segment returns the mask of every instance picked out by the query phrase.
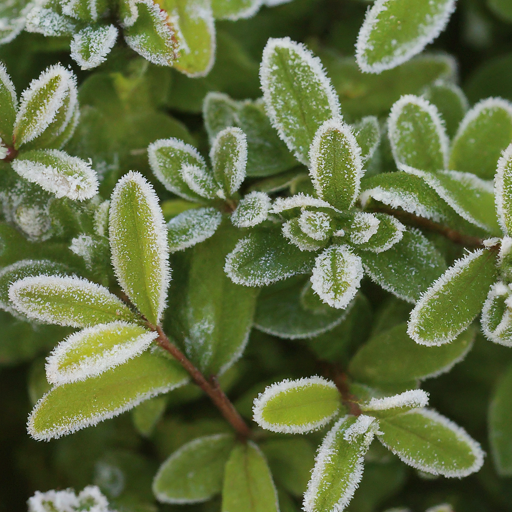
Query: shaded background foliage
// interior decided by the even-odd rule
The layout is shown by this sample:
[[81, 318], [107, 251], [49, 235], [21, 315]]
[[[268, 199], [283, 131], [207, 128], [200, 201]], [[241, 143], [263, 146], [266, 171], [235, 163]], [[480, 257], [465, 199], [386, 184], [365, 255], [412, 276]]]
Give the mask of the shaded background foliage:
[[[362, 103], [368, 91], [385, 96], [390, 92], [356, 72], [353, 82], [338, 83], [329, 65], [329, 55], [350, 56], [368, 4], [357, 0], [297, 0], [274, 9], [262, 9], [253, 19], [218, 23], [217, 62], [207, 78], [191, 79], [170, 69], [154, 67], [124, 47], [117, 47], [106, 63], [93, 73], [81, 72], [69, 57], [68, 42], [26, 33], [0, 49], [0, 60], [5, 63], [19, 91], [49, 65], [58, 61], [76, 71], [80, 88], [81, 122], [66, 151], [86, 159], [92, 157], [95, 169], [106, 174], [100, 192], [107, 198], [119, 176], [130, 169], [138, 169], [154, 182], [144, 150], [155, 139], [177, 137], [188, 142], [196, 141], [203, 152], [207, 151], [207, 136], [202, 123], [201, 109], [203, 96], [210, 90], [225, 92], [236, 99], [260, 97], [258, 70], [262, 51], [268, 37], [287, 37], [304, 42], [321, 56], [340, 94], [342, 110], [350, 116], [350, 105]], [[9, 322], [1, 328], [0, 363], [0, 511], [26, 511], [26, 499], [38, 489], [73, 487], [79, 489], [90, 483], [98, 484], [106, 495], [133, 511], [179, 510], [171, 506], [155, 505], [150, 483], [161, 461], [186, 442], [198, 436], [229, 431], [207, 399], [198, 397], [190, 387], [173, 394], [166, 405], [167, 413], [146, 438], [138, 433], [150, 427], [137, 422], [136, 414], [128, 414], [50, 443], [37, 443], [26, 435], [25, 420], [35, 400], [40, 396], [45, 354], [62, 338], [62, 330], [29, 335]], [[442, 502], [450, 502], [456, 511], [512, 511], [512, 478], [498, 478], [489, 457], [480, 473], [461, 480], [423, 478], [402, 464], [391, 465], [385, 475], [368, 463], [362, 486], [348, 509], [354, 512], [370, 512], [404, 504], [417, 511]], [[512, 25], [497, 15], [485, 0], [462, 0], [444, 33], [429, 48], [452, 54], [458, 60], [460, 82], [471, 103], [493, 95], [512, 100]], [[244, 358], [227, 373], [225, 386], [246, 418], [252, 414], [247, 394], [257, 383], [274, 381], [282, 377], [298, 378], [321, 371], [310, 355], [333, 343], [340, 347], [339, 362], [345, 362], [370, 335], [368, 322], [355, 322], [324, 334], [323, 344], [281, 340], [253, 330]], [[470, 355], [448, 374], [426, 382], [423, 388], [431, 393], [431, 405], [460, 424], [488, 450], [486, 418], [490, 397], [498, 379], [512, 359], [512, 351], [488, 342], [479, 334]], [[365, 282], [362, 290], [370, 302], [365, 306], [376, 322], [386, 314], [387, 327], [408, 320], [409, 306], [393, 298], [376, 286]], [[217, 511], [218, 501], [186, 508], [191, 511]], [[161, 185], [154, 183], [162, 200], [172, 197]], [[396, 308], [383, 310], [386, 301], [394, 301]], [[388, 97], [386, 109], [399, 97]], [[4, 322], [8, 315], [1, 312], [0, 321]], [[249, 378], [240, 379], [250, 367]], [[315, 434], [311, 435], [315, 443], [321, 439]]]

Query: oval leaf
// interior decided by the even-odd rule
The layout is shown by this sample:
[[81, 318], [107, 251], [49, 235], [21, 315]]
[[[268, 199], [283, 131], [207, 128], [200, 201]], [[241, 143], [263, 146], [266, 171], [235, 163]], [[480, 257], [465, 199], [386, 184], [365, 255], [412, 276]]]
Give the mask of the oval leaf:
[[[15, 121], [18, 101], [15, 89], [11, 79], [4, 65], [0, 62], [0, 140], [8, 145], [12, 144], [13, 128]], [[1, 29], [0, 31], [0, 39], [1, 37]]]
[[118, 34], [117, 28], [113, 25], [106, 25], [108, 26], [85, 27], [74, 35], [70, 46], [71, 52], [71, 56], [83, 70], [95, 68], [104, 62], [115, 44]]
[[494, 183], [494, 191], [496, 206], [498, 217], [502, 230], [505, 235], [512, 234], [512, 144], [510, 144], [504, 152], [498, 162], [497, 170]]

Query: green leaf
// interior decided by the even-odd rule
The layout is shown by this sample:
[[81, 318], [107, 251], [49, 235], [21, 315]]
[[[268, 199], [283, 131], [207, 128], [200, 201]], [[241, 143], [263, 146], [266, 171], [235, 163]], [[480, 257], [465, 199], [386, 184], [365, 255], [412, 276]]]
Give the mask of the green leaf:
[[[15, 88], [9, 75], [4, 65], [0, 63], [0, 140], [9, 145], [13, 144], [12, 143], [13, 129], [16, 117], [17, 104], [18, 102]], [[0, 29], [0, 39], [2, 32]]]
[[64, 114], [65, 118], [70, 121], [74, 113], [76, 105], [76, 77], [61, 65], [50, 66], [38, 79], [32, 81], [27, 89], [23, 92], [14, 127], [14, 145], [17, 149], [43, 135], [45, 131], [52, 128], [52, 124], [57, 123], [61, 132], [66, 128], [67, 122], [63, 126], [59, 115]]
[[311, 377], [292, 381], [286, 380], [269, 386], [254, 402], [253, 410], [254, 420], [260, 427], [274, 432], [289, 433], [305, 433], [320, 429], [326, 425], [343, 410], [341, 403], [341, 396], [334, 383], [320, 377]]
[[234, 447], [226, 464], [222, 495], [222, 512], [278, 512], [277, 495], [269, 468], [265, 459], [260, 450], [253, 442], [249, 441], [245, 444], [238, 444]]
[[98, 25], [96, 26], [89, 26], [84, 28], [75, 34], [71, 43], [71, 56], [83, 70], [95, 68], [104, 62], [114, 46], [118, 36], [118, 29], [113, 25]]
[[494, 342], [508, 347], [512, 346], [512, 318], [508, 304], [511, 291], [503, 282], [499, 281], [490, 288], [486, 301], [483, 306], [481, 320], [482, 330], [485, 336], [490, 340]]
[[239, 203], [231, 218], [233, 225], [240, 228], [246, 228], [255, 226], [266, 220], [271, 206], [271, 199], [265, 192], [253, 191], [245, 196]]
[[191, 247], [208, 239], [216, 232], [222, 221], [222, 214], [215, 208], [199, 208], [187, 210], [173, 218], [167, 223], [169, 248], [171, 253]]
[[87, 327], [117, 321], [138, 322], [138, 318], [124, 303], [105, 288], [81, 278], [39, 275], [34, 277], [27, 277], [13, 283], [9, 290], [9, 297], [16, 309], [33, 319], [48, 323], [77, 327]]
[[90, 199], [97, 194], [99, 185], [96, 172], [91, 168], [90, 164], [79, 158], [70, 156], [62, 151], [51, 149], [49, 150], [34, 150], [22, 153], [12, 163], [13, 169], [22, 177], [28, 181], [39, 185], [45, 190], [53, 194], [58, 198], [65, 197], [75, 200], [81, 200]]
[[215, 28], [211, 3], [206, 0], [172, 0], [174, 8], [172, 12], [178, 19], [179, 31], [178, 38], [182, 47], [178, 57], [172, 66], [190, 77], [203, 77], [209, 73], [214, 63], [215, 57]]
[[356, 380], [371, 383], [381, 383], [404, 382], [431, 378], [450, 371], [454, 365], [463, 360], [472, 347], [476, 333], [474, 329], [468, 329], [459, 335], [453, 342], [434, 349], [415, 343], [407, 334], [407, 324], [402, 323], [372, 337], [366, 344], [362, 346], [350, 362], [349, 372]]
[[363, 276], [363, 266], [360, 258], [355, 254], [351, 250], [348, 246], [344, 245], [338, 246], [334, 245], [326, 249], [316, 258], [311, 279], [312, 288], [318, 295], [322, 301], [337, 309], [345, 309], [356, 294], [360, 286], [360, 282]]
[[512, 233], [512, 143], [502, 154], [501, 158], [499, 159], [495, 179], [495, 196], [496, 208], [498, 216], [498, 220], [505, 235]]
[[266, 114], [264, 105], [261, 99], [254, 101], [246, 100], [238, 102], [233, 100], [227, 95], [216, 92], [211, 92], [205, 97], [203, 105], [203, 115], [205, 126], [211, 142], [213, 141], [219, 132], [228, 127], [239, 127], [246, 135], [248, 148], [247, 161], [247, 175], [251, 177], [270, 176], [280, 173], [295, 166], [296, 162], [286, 146], [279, 138], [272, 127]]
[[381, 442], [405, 463], [422, 471], [436, 475], [461, 478], [479, 470], [483, 463], [484, 454], [479, 444], [475, 441], [461, 428], [443, 416], [432, 410], [420, 409], [396, 416], [380, 419], [378, 437]]
[[174, 26], [174, 21], [168, 16], [167, 12], [163, 11], [157, 3], [142, 2], [140, 3], [134, 3], [132, 9], [136, 11], [135, 20], [132, 24], [125, 23], [124, 35], [127, 45], [146, 59], [154, 64], [165, 66], [172, 66], [178, 57], [179, 45], [177, 37], [177, 27]]
[[3, 22], [2, 28], [0, 30], [0, 44], [8, 43], [15, 39], [20, 32], [24, 29], [25, 23], [25, 17], [23, 11], [23, 6], [24, 8], [27, 0], [23, 0], [15, 2], [5, 2], [0, 5], [0, 18]]
[[500, 378], [491, 400], [489, 412], [489, 438], [491, 446], [494, 465], [499, 475], [505, 477], [512, 477], [512, 405], [510, 399], [510, 391], [512, 388], [512, 366], [510, 366], [504, 375]]
[[429, 241], [418, 231], [404, 231], [402, 240], [386, 251], [378, 254], [367, 251], [358, 252], [363, 264], [364, 269], [371, 279], [383, 288], [406, 301], [414, 303], [428, 289], [432, 282], [439, 278], [446, 268], [444, 260], [433, 244]]
[[[367, 250], [376, 253], [381, 253], [386, 251], [402, 240], [405, 230], [405, 226], [393, 216], [380, 213], [374, 213], [373, 215], [378, 221], [377, 231], [366, 241], [357, 244], [359, 249]], [[351, 237], [353, 238], [354, 233], [351, 233]]]
[[443, 122], [436, 107], [423, 98], [411, 95], [406, 95], [393, 105], [388, 122], [388, 133], [394, 157], [397, 165], [403, 164], [420, 170], [429, 171], [443, 170], [448, 168], [448, 154], [449, 142]]
[[509, 0], [488, 0], [487, 5], [500, 17], [504, 20], [510, 22], [512, 21], [512, 5]]
[[416, 0], [413, 9], [407, 0], [378, 0], [367, 13], [365, 20], [360, 30], [356, 46], [356, 55], [357, 61], [362, 71], [370, 73], [379, 73], [385, 70], [391, 69], [407, 61], [412, 57], [419, 53], [443, 31], [455, 7], [455, 0]]
[[309, 156], [311, 162], [310, 173], [315, 189], [319, 197], [340, 210], [346, 210], [352, 208], [359, 194], [360, 182], [364, 172], [362, 167], [361, 150], [350, 128], [338, 120], [329, 120], [321, 125], [316, 133], [310, 149]]
[[198, 438], [182, 446], [179, 450], [175, 452], [163, 463], [155, 476], [153, 483], [153, 491], [158, 501], [171, 504], [185, 504], [200, 503], [210, 499], [222, 491], [224, 468], [235, 443], [234, 436], [227, 434], [220, 434]]
[[214, 178], [222, 187], [225, 197], [231, 197], [236, 193], [244, 181], [246, 174], [247, 155], [248, 153], [246, 136], [242, 130], [236, 127], [234, 128], [227, 128], [218, 133], [212, 144], [210, 156], [213, 167]]
[[112, 262], [120, 285], [133, 303], [150, 323], [156, 325], [160, 322], [166, 303], [167, 291], [170, 279], [170, 270], [168, 262], [168, 252], [167, 231], [156, 193], [152, 187], [140, 173], [130, 172], [118, 182], [112, 196], [109, 214], [109, 236], [112, 255]]
[[261, 444], [261, 449], [266, 457], [273, 476], [278, 486], [282, 487], [291, 494], [296, 497], [300, 497], [305, 491], [310, 477], [310, 471], [314, 464], [315, 455], [314, 450], [309, 441], [304, 438], [294, 438], [290, 439], [270, 439]]
[[381, 132], [378, 118], [374, 116], [367, 116], [362, 119], [352, 127], [358, 145], [361, 149], [361, 157], [363, 164], [371, 160], [380, 143], [381, 137]]
[[182, 342], [186, 354], [205, 375], [213, 375], [224, 372], [240, 358], [246, 346], [253, 320], [258, 290], [236, 285], [224, 274], [223, 267], [226, 256], [238, 240], [239, 231], [226, 222], [219, 229], [215, 235], [190, 251], [190, 259], [186, 268], [178, 268], [176, 272], [179, 276], [175, 286], [171, 289], [170, 308], [173, 314], [169, 322], [169, 329], [173, 337]]
[[298, 277], [290, 279], [283, 283], [275, 284], [263, 289], [259, 297], [254, 321], [256, 328], [268, 334], [287, 339], [297, 339], [312, 338], [332, 329], [344, 319], [348, 310], [342, 311], [332, 308], [323, 303], [316, 294], [312, 293], [311, 284], [303, 278]]
[[72, 382], [81, 381], [97, 376], [114, 367], [118, 366], [139, 355], [159, 336], [156, 332], [152, 332], [141, 326], [124, 322], [115, 322], [90, 327], [73, 334], [57, 345], [47, 359], [46, 372], [48, 382], [56, 386]]
[[318, 58], [313, 56], [305, 47], [286, 38], [276, 39], [270, 38], [264, 50], [260, 72], [263, 95], [267, 113], [273, 126], [277, 129], [280, 137], [301, 163], [308, 164], [310, 146], [317, 131], [324, 122], [340, 116], [338, 99], [326, 75]]
[[220, 20], [225, 19], [233, 21], [240, 19], [252, 17], [259, 9], [262, 4], [262, 0], [213, 0], [212, 3], [213, 14], [214, 18]]
[[62, 385], [54, 388], [37, 403], [28, 420], [28, 430], [31, 436], [37, 440], [48, 440], [60, 437], [116, 416], [132, 408], [147, 399], [185, 384], [189, 377], [179, 364], [156, 352], [146, 352], [136, 358], [99, 376], [83, 381]]
[[303, 231], [300, 219], [296, 218], [293, 218], [283, 224], [282, 231], [283, 236], [288, 239], [290, 243], [294, 245], [302, 251], [317, 251], [327, 246], [328, 240], [318, 240], [312, 237]]
[[363, 415], [358, 418], [351, 416], [346, 416], [337, 422], [324, 439], [319, 449], [307, 491], [304, 496], [303, 509], [307, 512], [319, 512], [339, 510], [343, 511], [352, 498], [362, 477], [364, 457], [373, 439], [375, 430], [378, 424], [373, 418]]
[[512, 105], [507, 101], [497, 98], [489, 98], [476, 104], [466, 115], [460, 125], [453, 143], [449, 162], [450, 168], [459, 171], [473, 173], [481, 178], [489, 180], [493, 179], [501, 152], [512, 142]]
[[108, 0], [74, 0], [62, 6], [62, 14], [81, 20], [88, 22], [93, 22], [97, 21], [99, 17], [104, 15], [108, 8]]
[[164, 185], [166, 189], [186, 199], [197, 202], [204, 202], [204, 198], [192, 190], [183, 179], [181, 170], [187, 166], [193, 166], [203, 170], [206, 172], [207, 168], [204, 160], [194, 147], [177, 139], [170, 139], [166, 140], [159, 140], [149, 145], [148, 152], [149, 162], [152, 170], [158, 180]]
[[382, 398], [372, 397], [370, 400], [360, 404], [360, 407], [363, 413], [379, 419], [383, 419], [405, 413], [414, 409], [426, 407], [429, 402], [429, 394], [420, 389], [410, 389], [406, 391], [392, 396], [386, 396]]
[[418, 343], [429, 346], [435, 346], [450, 342], [466, 329], [480, 312], [487, 296], [490, 287], [496, 279], [497, 275], [495, 256], [490, 251], [479, 249], [459, 260], [425, 292], [412, 311], [407, 332], [412, 339]]
[[469, 107], [468, 101], [462, 89], [455, 84], [443, 80], [439, 80], [426, 87], [423, 95], [430, 103], [436, 106], [439, 113], [444, 121], [447, 134], [450, 138], [454, 137], [460, 123], [466, 114]]
[[147, 400], [136, 407], [132, 411], [132, 418], [134, 426], [138, 432], [140, 434], [145, 437], [149, 437], [153, 432], [160, 419], [164, 415], [168, 400], [167, 396], [163, 395]]
[[265, 286], [298, 274], [308, 273], [314, 267], [314, 254], [302, 251], [289, 243], [277, 230], [259, 230], [240, 240], [233, 251], [226, 257], [225, 271], [233, 282], [247, 286]]

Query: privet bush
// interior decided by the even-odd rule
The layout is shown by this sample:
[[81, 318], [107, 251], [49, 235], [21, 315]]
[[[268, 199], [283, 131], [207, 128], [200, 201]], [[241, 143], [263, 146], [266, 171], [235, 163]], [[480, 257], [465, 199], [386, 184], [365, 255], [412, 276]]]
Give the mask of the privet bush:
[[[59, 512], [147, 512], [188, 510], [195, 512], [380, 512], [403, 511], [452, 512], [512, 510], [512, 102], [510, 41], [511, 1], [391, 0], [333, 2], [296, 0], [284, 6], [280, 0], [6, 0], [0, 7], [0, 199], [0, 291], [3, 470], [0, 511]], [[444, 31], [434, 50], [422, 51]]]

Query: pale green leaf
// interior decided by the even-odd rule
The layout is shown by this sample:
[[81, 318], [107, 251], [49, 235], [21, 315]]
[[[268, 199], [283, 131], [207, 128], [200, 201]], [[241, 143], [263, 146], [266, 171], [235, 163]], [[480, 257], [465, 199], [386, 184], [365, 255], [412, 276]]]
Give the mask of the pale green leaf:
[[[0, 63], [0, 140], [8, 145], [12, 144], [13, 129], [16, 117], [16, 113], [18, 101], [14, 85], [4, 65]], [[2, 32], [0, 29], [0, 40]]]
[[194, 193], [204, 199], [212, 200], [225, 195], [209, 169], [193, 165], [184, 165], [180, 170], [180, 174], [183, 181]]
[[361, 180], [363, 173], [361, 150], [350, 128], [338, 120], [329, 120], [321, 125], [316, 133], [309, 152], [310, 165], [310, 174], [318, 196], [326, 201], [334, 207], [343, 210], [351, 209], [359, 194]]
[[183, 504], [200, 503], [210, 499], [222, 491], [224, 468], [235, 443], [234, 436], [227, 434], [219, 434], [199, 438], [182, 446], [179, 450], [175, 452], [161, 465], [153, 481], [153, 491], [158, 501], [171, 504]]
[[466, 115], [460, 125], [453, 142], [449, 164], [450, 168], [459, 171], [473, 173], [481, 178], [489, 180], [493, 179], [498, 161], [503, 150], [507, 148], [512, 141], [512, 105], [508, 102], [499, 98], [489, 98], [476, 104]]
[[283, 236], [292, 244], [302, 251], [317, 251], [327, 246], [328, 240], [318, 240], [312, 237], [303, 231], [300, 220], [299, 218], [293, 218], [283, 224], [282, 231]]
[[442, 275], [422, 296], [412, 311], [407, 332], [412, 339], [421, 345], [435, 346], [450, 342], [466, 329], [480, 312], [487, 296], [490, 287], [496, 279], [497, 273], [495, 256], [490, 251], [479, 249], [459, 260]]
[[164, 395], [161, 395], [145, 401], [133, 409], [131, 413], [134, 426], [138, 432], [140, 434], [145, 437], [149, 437], [153, 432], [157, 424], [164, 414], [167, 405], [168, 397]]
[[416, 169], [427, 171], [446, 170], [448, 165], [448, 154], [449, 142], [443, 122], [436, 107], [420, 96], [406, 95], [393, 105], [388, 122], [388, 133], [394, 157], [397, 165], [403, 164]]
[[85, 27], [74, 35], [70, 46], [71, 52], [71, 56], [83, 70], [95, 68], [104, 62], [115, 44], [118, 36], [118, 29], [113, 25], [99, 25]]
[[447, 477], [464, 477], [479, 470], [483, 463], [484, 454], [479, 444], [475, 441], [460, 427], [434, 411], [425, 409], [420, 409], [396, 416], [380, 419], [378, 439], [404, 462], [424, 472]]
[[510, 288], [502, 282], [498, 280], [490, 289], [487, 297], [482, 309], [482, 315], [481, 320], [482, 330], [487, 339], [504, 346], [512, 347], [512, 314], [509, 306], [511, 293]]
[[377, 231], [370, 236], [369, 240], [357, 244], [359, 249], [371, 251], [375, 253], [380, 253], [386, 251], [402, 240], [406, 227], [393, 216], [380, 213], [374, 213], [373, 215], [378, 221]]
[[91, 22], [97, 21], [99, 17], [104, 15], [108, 8], [108, 0], [70, 0], [68, 3], [63, 5], [62, 10], [63, 14], [82, 21]]
[[441, 33], [447, 24], [451, 14], [455, 7], [455, 0], [415, 0], [413, 8], [408, 0], [377, 0], [368, 12], [360, 30], [356, 46], [356, 55], [357, 61], [362, 71], [372, 73], [379, 73], [385, 70], [391, 69], [407, 61], [412, 57], [420, 52]]
[[429, 402], [429, 393], [419, 389], [410, 389], [393, 396], [386, 396], [382, 398], [373, 397], [359, 405], [363, 413], [379, 419], [387, 418], [408, 412], [413, 409], [422, 408], [427, 406]]
[[349, 372], [356, 380], [376, 384], [381, 383], [404, 382], [431, 378], [447, 372], [465, 357], [471, 348], [476, 334], [474, 329], [468, 329], [459, 335], [453, 342], [434, 349], [417, 344], [407, 335], [407, 324], [401, 323], [372, 337], [366, 344], [362, 346], [350, 362]]
[[374, 116], [367, 116], [362, 119], [352, 127], [354, 135], [358, 145], [361, 149], [361, 157], [363, 164], [371, 160], [380, 143], [381, 137], [381, 132], [378, 118]]
[[310, 146], [317, 131], [324, 122], [340, 116], [338, 99], [326, 75], [318, 58], [313, 56], [305, 47], [286, 38], [281, 39], [270, 39], [264, 49], [260, 72], [264, 100], [270, 121], [277, 130], [280, 137], [301, 163], [308, 164]]
[[47, 323], [77, 327], [86, 327], [117, 321], [138, 322], [138, 318], [124, 303], [105, 288], [91, 282], [75, 277], [66, 277], [41, 275], [34, 277], [27, 277], [13, 283], [9, 290], [9, 297], [14, 307], [31, 318]]
[[101, 375], [87, 380], [63, 385], [54, 388], [37, 403], [28, 420], [28, 430], [31, 436], [37, 440], [48, 440], [60, 437], [116, 416], [132, 408], [147, 399], [185, 384], [188, 379], [187, 374], [179, 364], [158, 353], [146, 352], [136, 358]]
[[271, 199], [265, 192], [253, 191], [245, 196], [239, 203], [231, 218], [233, 225], [240, 228], [246, 228], [255, 226], [266, 220], [271, 206]]
[[62, 385], [70, 382], [81, 381], [97, 376], [114, 367], [118, 366], [139, 355], [158, 337], [157, 332], [152, 332], [139, 325], [119, 321], [106, 324], [102, 324], [88, 328], [73, 334], [58, 344], [47, 359], [46, 372], [48, 382], [54, 385]]
[[505, 235], [512, 233], [512, 144], [510, 144], [504, 152], [498, 162], [494, 185], [495, 189], [494, 193], [495, 197], [498, 220]]
[[157, 325], [160, 321], [166, 304], [167, 290], [170, 279], [170, 270], [168, 262], [168, 252], [167, 231], [162, 212], [158, 203], [158, 198], [152, 187], [140, 173], [129, 172], [117, 184], [112, 195], [109, 213], [109, 236], [112, 255], [112, 262], [120, 285], [133, 303], [150, 323]]
[[0, 6], [0, 19], [2, 19], [3, 24], [0, 30], [0, 44], [8, 43], [15, 39], [20, 32], [25, 28], [25, 14], [22, 10], [28, 2], [28, 0], [22, 0], [19, 2], [3, 2]]
[[268, 465], [261, 451], [252, 441], [243, 444], [239, 443], [234, 447], [226, 464], [222, 496], [222, 512], [279, 512], [276, 491]]
[[277, 230], [261, 230], [252, 233], [238, 242], [235, 248], [226, 258], [225, 271], [233, 282], [247, 286], [265, 286], [298, 274], [308, 273], [314, 267], [314, 254], [302, 251], [289, 243]]
[[260, 427], [274, 432], [289, 433], [305, 433], [320, 429], [326, 425], [343, 410], [341, 403], [341, 396], [334, 383], [320, 377], [311, 377], [291, 381], [287, 380], [269, 386], [254, 402], [253, 412], [255, 421]]
[[264, 1], [262, 0], [212, 0], [212, 4], [213, 14], [215, 19], [225, 19], [233, 21], [240, 19], [252, 17], [259, 9]]
[[319, 449], [307, 491], [304, 496], [303, 509], [307, 512], [343, 511], [350, 501], [363, 475], [364, 457], [373, 439], [375, 430], [378, 425], [375, 419], [361, 414], [358, 418], [351, 416], [346, 416], [337, 422], [324, 439]]

